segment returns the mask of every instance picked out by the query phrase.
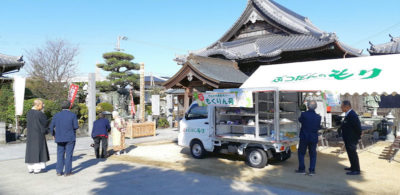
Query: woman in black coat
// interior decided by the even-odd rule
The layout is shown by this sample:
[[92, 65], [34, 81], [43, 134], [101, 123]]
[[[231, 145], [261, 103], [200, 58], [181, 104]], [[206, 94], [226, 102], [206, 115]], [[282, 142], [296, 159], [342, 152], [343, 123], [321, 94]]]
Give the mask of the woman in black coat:
[[34, 102], [34, 106], [32, 110], [28, 111], [27, 116], [27, 139], [26, 150], [25, 163], [27, 164], [29, 173], [34, 173], [36, 174], [41, 172], [45, 169], [47, 160], [49, 162], [49, 154], [45, 134], [47, 134], [47, 118], [41, 110], [43, 109], [43, 102], [37, 98]]

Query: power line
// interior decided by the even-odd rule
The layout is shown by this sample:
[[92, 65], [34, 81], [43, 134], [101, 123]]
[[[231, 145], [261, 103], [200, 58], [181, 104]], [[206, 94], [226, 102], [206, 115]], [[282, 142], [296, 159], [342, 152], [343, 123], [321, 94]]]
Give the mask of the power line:
[[373, 38], [377, 36], [380, 36], [381, 34], [389, 32], [391, 30], [395, 29], [400, 26], [400, 21], [396, 23], [383, 30], [379, 32], [369, 36], [354, 43], [353, 44], [353, 45], [357, 45], [361, 43], [364, 43], [371, 40]]
[[129, 40], [140, 44], [141, 44], [149, 46], [156, 47], [167, 50], [171, 51], [175, 51], [186, 52], [188, 51], [183, 49], [171, 47], [159, 44], [146, 41], [131, 39]]

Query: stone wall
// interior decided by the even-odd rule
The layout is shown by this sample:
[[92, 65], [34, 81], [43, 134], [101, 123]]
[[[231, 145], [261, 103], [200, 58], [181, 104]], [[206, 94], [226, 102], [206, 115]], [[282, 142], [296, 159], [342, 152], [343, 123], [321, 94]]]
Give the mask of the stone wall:
[[0, 122], [0, 144], [5, 144], [6, 142], [6, 126], [5, 122]]

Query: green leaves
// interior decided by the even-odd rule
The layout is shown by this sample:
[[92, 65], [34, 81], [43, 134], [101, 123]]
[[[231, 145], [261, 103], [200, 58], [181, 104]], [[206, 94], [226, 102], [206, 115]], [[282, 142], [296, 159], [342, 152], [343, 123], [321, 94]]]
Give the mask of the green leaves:
[[133, 70], [139, 70], [140, 66], [136, 63], [130, 61], [134, 59], [132, 55], [121, 52], [110, 52], [102, 54], [104, 59], [105, 59], [105, 63], [97, 64], [97, 67], [102, 68], [103, 70], [111, 72], [108, 76], [109, 81], [99, 82], [96, 83], [97, 87], [99, 88], [101, 92], [115, 91], [119, 88], [124, 88], [129, 85], [133, 86], [136, 89], [139, 84], [139, 80], [138, 82], [139, 75], [134, 73]]
[[134, 56], [126, 53], [120, 52], [107, 52], [109, 53], [104, 53], [103, 56], [104, 59], [108, 59], [115, 58], [119, 60], [126, 60], [130, 61], [134, 59]]

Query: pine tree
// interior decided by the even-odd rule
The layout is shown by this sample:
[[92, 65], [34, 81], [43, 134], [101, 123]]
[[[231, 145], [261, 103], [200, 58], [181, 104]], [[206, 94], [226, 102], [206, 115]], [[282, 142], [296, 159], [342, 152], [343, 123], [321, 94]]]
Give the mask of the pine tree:
[[134, 56], [126, 53], [120, 52], [111, 52], [102, 54], [104, 59], [105, 59], [105, 63], [101, 64], [97, 64], [97, 68], [98, 67], [111, 73], [107, 77], [109, 81], [97, 82], [97, 87], [103, 92], [111, 91], [115, 91], [119, 89], [123, 89], [129, 85], [136, 89], [138, 88], [139, 84], [139, 75], [132, 72], [135, 70], [139, 70], [140, 67], [139, 64], [132, 62]]

